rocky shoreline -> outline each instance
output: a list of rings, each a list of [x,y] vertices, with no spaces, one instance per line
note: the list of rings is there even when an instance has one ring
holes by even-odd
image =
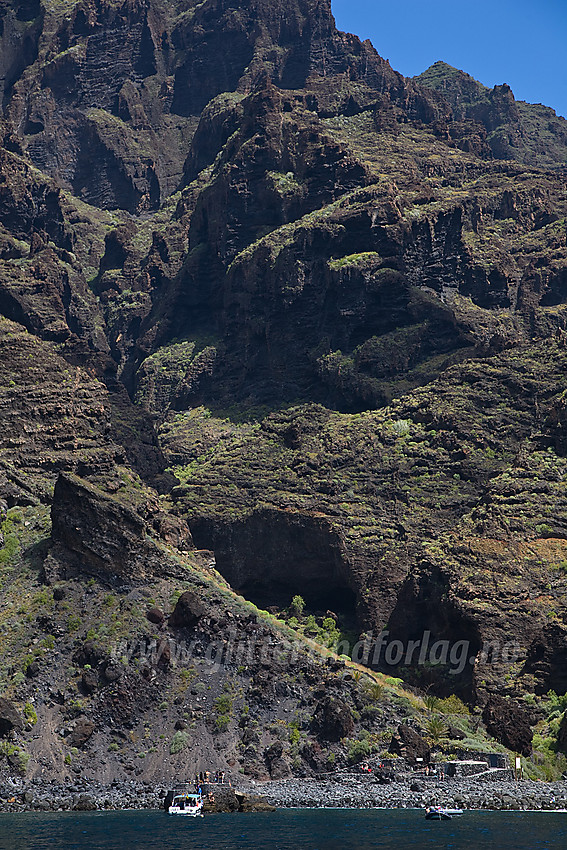
[[[55,782],[27,782],[7,779],[0,789],[0,812],[43,811],[47,812],[82,811],[164,809],[164,801],[170,788],[166,785],[135,781],[120,782],[116,781],[107,785],[80,779],[72,783],[63,784]],[[275,807],[255,792],[241,790],[228,785],[204,785],[203,790],[205,801],[204,811],[208,813],[233,812],[251,812],[274,811]],[[192,787],[187,786],[184,790],[193,791]]]
[[[444,805],[466,809],[507,810],[550,810],[567,809],[567,782],[562,781],[550,783],[526,780],[485,780],[472,777],[454,779],[427,777],[416,779],[415,774],[382,785],[378,778],[353,775],[341,776],[340,780],[332,779],[312,779],[304,780],[292,779],[251,784],[250,790],[265,797],[268,802],[277,807],[306,807],[313,808],[332,807],[365,808],[423,808],[430,805]]]
[[[289,779],[265,782],[244,780],[238,789],[214,787],[215,804],[207,806],[209,813],[267,811],[277,808],[423,808],[429,805],[444,805],[466,809],[503,810],[567,810],[567,781],[549,783],[526,780],[485,780],[472,777],[455,779],[424,777],[416,778],[412,773],[383,785],[379,777],[349,774],[334,778]],[[168,787],[138,781],[116,782],[106,785],[79,780],[69,784],[8,781],[0,789],[0,812],[45,811],[86,811],[144,809],[162,809]]]
[[[168,789],[164,786],[135,781],[113,782],[107,785],[79,779],[71,783],[8,780],[3,782],[0,788],[0,812],[43,811],[88,811],[107,810],[152,809],[162,808],[164,799]]]

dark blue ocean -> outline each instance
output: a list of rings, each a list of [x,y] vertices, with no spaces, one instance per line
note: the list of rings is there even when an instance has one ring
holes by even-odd
[[[535,850],[540,847],[567,850],[567,813],[489,812],[469,812],[449,822],[425,821],[422,810],[281,810],[272,814],[256,814],[210,815],[200,819],[177,818],[161,812],[46,813],[0,814],[0,850],[183,850],[263,850],[369,850],[373,848],[407,850],[480,850],[485,847],[503,850]]]

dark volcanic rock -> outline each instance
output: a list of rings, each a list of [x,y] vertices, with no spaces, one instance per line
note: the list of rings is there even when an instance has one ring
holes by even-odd
[[[319,705],[316,711],[314,718],[318,733],[320,738],[327,741],[337,741],[350,735],[354,727],[353,719],[351,710],[348,704],[339,698],[331,696],[327,696]]]
[[[193,591],[186,591],[179,597],[174,610],[169,618],[169,624],[174,627],[191,629],[195,627],[201,618],[205,615],[206,609],[203,603]]]
[[[283,745],[281,741],[276,741],[264,751],[264,758],[272,779],[281,779],[289,776],[290,772],[289,765],[283,754]]]
[[[226,786],[217,785],[210,788],[213,799],[206,799],[204,805],[204,812],[268,812],[275,811],[275,807],[268,803],[266,799],[256,794],[245,793]]]
[[[98,685],[98,674],[93,670],[87,670],[89,669],[83,671],[81,678],[81,687],[84,692],[88,694],[92,694],[96,689]]]
[[[76,722],[74,727],[67,739],[68,744],[72,747],[82,748],[91,737],[96,729],[96,725],[89,719],[85,717],[80,717]]]
[[[532,750],[533,733],[530,725],[528,713],[514,701],[492,695],[483,709],[483,719],[490,734],[511,750],[525,756],[529,755]]]
[[[13,703],[4,697],[0,697],[0,737],[5,737],[13,731],[17,731],[23,729],[23,720]]]
[[[427,743],[418,733],[415,729],[405,724],[400,724],[390,744],[389,752],[394,753],[404,758],[411,764],[416,764],[417,757],[422,759],[425,764],[429,763],[431,755],[431,749]]]
[[[551,690],[561,693],[567,692],[567,630],[563,624],[556,622],[545,624],[543,629],[537,634],[529,647],[523,672],[534,675],[536,693],[544,694]]]
[[[33,679],[33,678],[37,677],[41,669],[39,663],[36,661],[32,661],[26,668],[26,674],[27,678]]]
[[[162,610],[154,606],[146,611],[146,617],[148,621],[153,623],[157,625],[161,625],[165,620],[165,616]]]
[[[561,719],[557,737],[557,746],[559,751],[567,755],[567,713],[564,713]]]
[[[224,812],[226,813],[239,811],[239,802],[236,796],[234,789],[230,788],[224,788],[220,787],[214,789],[213,794],[214,799],[210,800],[206,799],[203,808],[204,812]]]
[[[463,740],[466,738],[466,734],[460,729],[455,726],[449,725],[447,731],[447,735],[450,740]]]
[[[117,681],[121,678],[122,674],[122,669],[120,665],[116,663],[111,661],[105,665],[102,671],[104,679],[108,682],[112,683]]]
[[[82,812],[95,811],[97,808],[97,804],[92,794],[84,793],[78,796],[73,805],[73,810],[76,811],[84,811]]]
[[[172,656],[170,643],[167,639],[163,639],[158,642],[156,649],[156,662],[159,667],[166,670],[170,665]]]
[[[267,800],[258,795],[245,793],[236,791],[235,795],[239,805],[239,812],[271,812],[276,811],[276,807],[267,802]]]
[[[108,577],[119,576],[130,579],[142,578],[153,573],[166,571],[167,560],[152,541],[147,538],[145,520],[130,507],[122,503],[85,481],[72,475],[63,474],[57,479],[52,508],[52,556],[59,555],[65,559],[71,554],[71,565],[77,571]]]
[[[103,661],[108,661],[108,652],[99,644],[91,640],[87,640],[79,646],[72,656],[74,662],[82,667],[86,666],[95,667]]]

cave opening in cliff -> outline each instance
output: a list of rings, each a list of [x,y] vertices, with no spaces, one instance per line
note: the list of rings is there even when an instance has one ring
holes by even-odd
[[[304,600],[306,612],[322,616],[328,613],[335,613],[345,625],[350,624],[356,620],[356,596],[350,588],[341,583],[329,582],[324,585],[320,582],[290,583],[280,581],[267,584],[250,582],[237,589],[240,593],[260,608],[267,610],[275,608],[281,611],[290,607],[293,597],[298,595]]]
[[[474,702],[476,693],[475,674],[475,660],[482,648],[482,641],[476,624],[451,600],[449,592],[449,576],[436,566],[428,566],[418,573],[410,574],[403,585],[385,630],[372,648],[372,667],[388,675],[399,676],[412,685],[441,698],[456,695],[467,703]]]
[[[332,611],[349,629],[356,630],[357,597],[353,587],[353,577],[338,537],[322,518],[270,509],[263,509],[248,517],[244,522],[231,525],[228,535],[225,529],[194,521],[192,525],[193,538],[198,547],[214,549],[217,568],[234,589],[262,609],[282,611],[288,609],[294,596],[301,596],[305,603],[305,612],[321,616]]]

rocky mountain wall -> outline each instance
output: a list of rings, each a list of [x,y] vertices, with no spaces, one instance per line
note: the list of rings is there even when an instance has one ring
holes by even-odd
[[[153,780],[172,768],[204,769],[206,757],[258,777],[310,773],[379,750],[406,713],[425,735],[425,703],[394,680],[480,707],[494,729],[510,729],[496,696],[507,699],[517,717],[529,693],[532,726],[557,737],[559,723],[543,725],[549,690],[564,694],[566,519],[565,507],[567,268],[564,124],[540,108],[518,103],[504,85],[491,91],[444,64],[407,81],[366,42],[336,30],[328,0],[209,0],[187,3],[27,0],[0,8],[0,72],[4,105],[0,123],[0,587],[1,687],[45,732],[45,746],[31,743],[31,728],[16,730],[33,750],[33,771],[52,770],[60,777],[86,769],[90,752],[101,757],[94,773],[102,781],[124,771]],[[428,636],[432,645],[467,646],[467,658],[405,657],[391,664],[379,647],[381,631],[405,647]],[[367,649],[360,668],[305,659],[307,647],[338,641]],[[255,645],[244,660],[229,656],[208,680],[212,645],[228,648],[243,635]],[[284,665],[287,641],[299,641],[299,661]],[[473,739],[480,726],[461,721]]]

